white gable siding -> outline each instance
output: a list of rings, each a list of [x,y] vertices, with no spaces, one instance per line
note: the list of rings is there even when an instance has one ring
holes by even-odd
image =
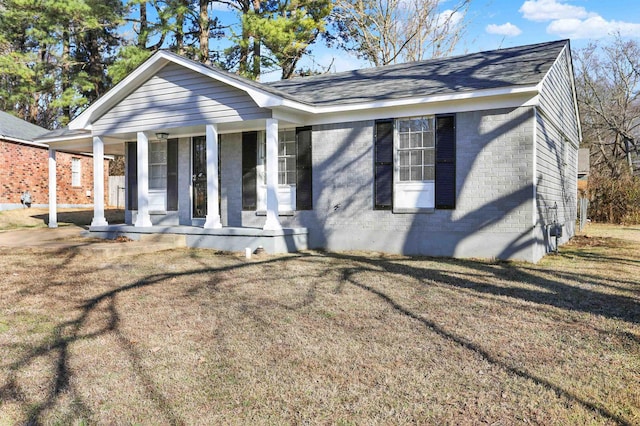
[[[95,122],[93,128],[94,134],[122,133],[185,126],[203,125],[207,123],[217,123],[266,118],[271,116],[270,110],[259,108],[253,100],[244,92],[175,64],[169,64],[124,99]]]
[[[540,109],[545,115],[558,129],[562,129],[562,131],[569,140],[577,146],[579,142],[578,120],[572,84],[573,75],[569,62],[569,52],[565,50],[553,65],[549,71],[543,83],[540,95]]]

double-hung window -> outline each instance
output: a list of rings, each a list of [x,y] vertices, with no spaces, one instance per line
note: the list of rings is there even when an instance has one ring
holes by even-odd
[[[71,159],[72,186],[75,187],[80,187],[81,185],[81,162],[80,158],[75,158],[75,157]]]
[[[167,170],[167,145],[166,141],[151,141],[149,144],[149,209],[157,211],[162,211],[166,210]]]
[[[278,132],[278,185],[296,185],[296,138],[295,129],[286,129]]]
[[[434,208],[435,180],[435,132],[434,117],[416,117],[397,119],[395,125],[394,138],[395,144],[395,178],[396,184],[394,190],[394,209],[427,209]]]
[[[433,116],[412,117],[376,120],[374,129],[374,209],[379,210],[392,210],[399,213],[407,213],[440,209],[455,209],[456,201],[456,141],[455,114],[440,114]]]
[[[161,190],[166,189],[167,175],[167,156],[166,143],[163,141],[151,141],[149,145],[149,189],[156,189]]]
[[[278,184],[277,193],[279,208],[280,211],[292,211],[296,210],[296,133],[295,129],[279,129],[278,134]],[[264,132],[259,132],[259,138],[258,161],[257,167],[259,179],[258,204],[258,210],[266,210],[266,140]]]
[[[278,129],[278,183],[277,187],[278,209],[281,213],[287,214],[296,210],[309,210],[313,209],[312,194],[312,164],[311,147],[312,131],[310,127]],[[242,202],[243,210],[253,210],[262,211],[266,210],[266,147],[265,132],[245,132],[242,136]]]

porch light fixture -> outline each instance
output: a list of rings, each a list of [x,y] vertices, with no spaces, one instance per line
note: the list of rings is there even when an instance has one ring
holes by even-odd
[[[155,134],[156,138],[160,140],[167,140],[169,136],[169,134],[168,133],[164,133],[160,132]]]

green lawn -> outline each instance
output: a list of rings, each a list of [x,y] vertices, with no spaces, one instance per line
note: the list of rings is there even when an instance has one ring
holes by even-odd
[[[258,255],[249,260],[238,254],[182,249],[109,260],[94,259],[72,249],[53,253],[36,249],[0,249],[0,424],[473,424],[640,424],[640,228],[607,227],[591,224],[584,235],[536,265],[521,263],[399,257],[360,253],[307,253],[279,256]]]

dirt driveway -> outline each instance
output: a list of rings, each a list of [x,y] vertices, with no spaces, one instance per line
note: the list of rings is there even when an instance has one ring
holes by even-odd
[[[0,247],[28,247],[57,248],[74,247],[79,245],[86,244],[87,240],[81,236],[85,229],[79,226],[73,225],[67,225],[56,228],[46,228],[24,229],[0,232]]]

